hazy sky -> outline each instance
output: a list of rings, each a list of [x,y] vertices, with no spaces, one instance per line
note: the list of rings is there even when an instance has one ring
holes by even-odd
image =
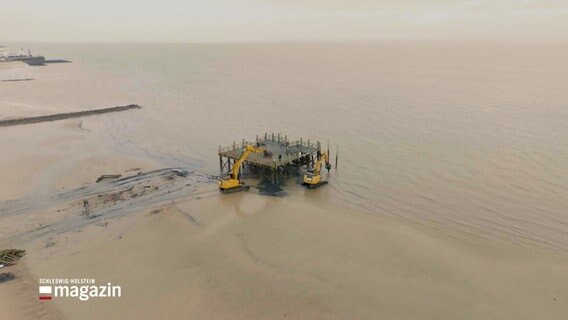
[[[311,40],[356,40],[430,38],[523,38],[568,39],[568,0],[158,0],[154,1],[136,0],[2,0],[0,7],[0,42],[23,41],[142,41],[178,42],[195,41],[201,42]]]

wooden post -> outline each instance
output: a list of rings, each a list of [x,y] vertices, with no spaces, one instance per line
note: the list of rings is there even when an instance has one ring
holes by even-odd
[[[221,155],[219,155],[220,165],[220,175],[224,174],[223,173],[223,160]]]
[[[275,140],[274,133],[272,133],[271,140],[274,141]]]
[[[83,200],[83,203],[84,213],[87,217],[88,218],[90,214],[90,211],[89,204],[88,200]]]
[[[234,140],[233,142],[233,150],[237,149],[236,148],[236,144]]]

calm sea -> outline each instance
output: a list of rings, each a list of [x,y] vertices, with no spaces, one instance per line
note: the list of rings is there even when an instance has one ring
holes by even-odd
[[[191,167],[218,174],[218,160],[216,153],[219,144],[230,145],[233,140],[250,139],[265,132],[277,132],[331,143],[333,157],[339,144],[339,167],[323,197],[365,211],[480,234],[533,242],[549,248],[568,249],[568,58],[568,43],[405,42],[358,44],[35,44],[45,55],[73,60],[88,67],[119,75],[133,83],[132,88],[141,92],[141,103],[147,106],[145,116],[133,121],[120,117],[108,128],[124,150],[149,156],[170,165]]]

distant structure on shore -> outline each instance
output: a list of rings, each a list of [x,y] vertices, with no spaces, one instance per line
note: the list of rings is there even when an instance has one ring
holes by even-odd
[[[0,63],[5,62],[22,62],[32,66],[41,66],[47,63],[66,63],[71,61],[63,60],[46,60],[44,56],[38,55],[36,56],[32,55],[30,50],[25,51],[21,48],[19,53],[14,53],[7,50],[0,50]]]
[[[8,51],[4,51],[0,53],[0,62],[9,62],[18,61],[26,63],[30,65],[43,65],[45,61],[45,56],[36,56],[32,55],[30,49],[25,54],[22,49],[21,49],[19,53],[12,53]]]

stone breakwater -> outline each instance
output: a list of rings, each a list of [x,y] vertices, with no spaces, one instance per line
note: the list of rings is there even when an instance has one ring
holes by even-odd
[[[77,112],[63,113],[41,116],[20,118],[14,119],[0,120],[0,127],[3,127],[19,125],[36,123],[53,121],[67,119],[100,114],[115,112],[126,111],[132,109],[138,109],[142,108],[140,105],[132,104],[131,105],[110,107],[108,108],[89,110],[81,111]]]

